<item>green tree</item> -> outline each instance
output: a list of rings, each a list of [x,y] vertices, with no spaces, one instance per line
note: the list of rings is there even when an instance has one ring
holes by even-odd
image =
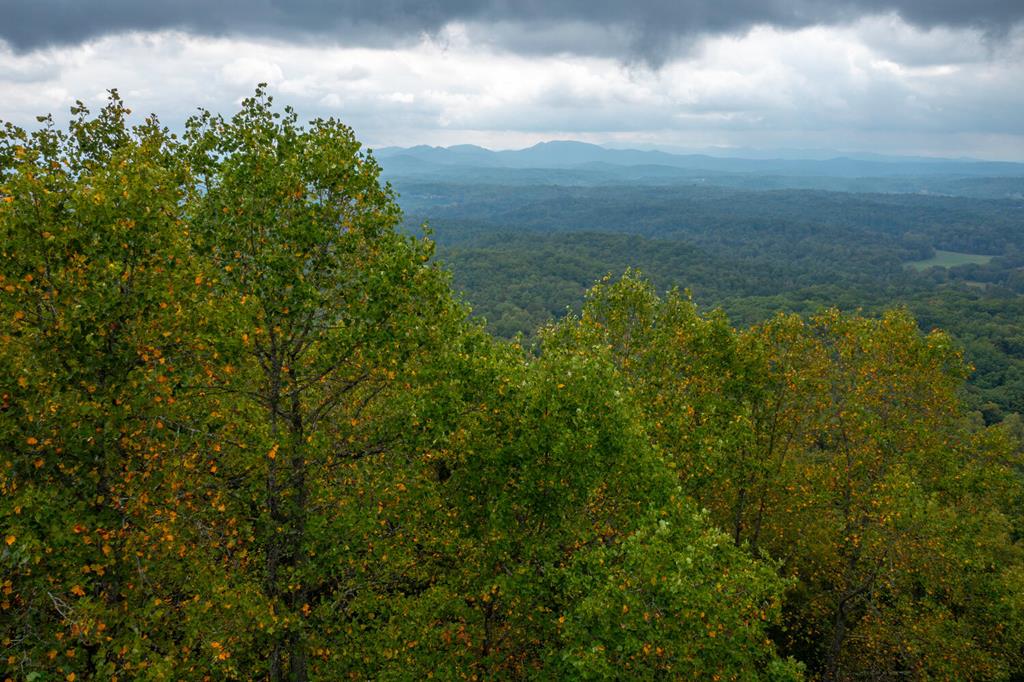
[[[485,411],[450,448],[451,475],[442,493],[454,533],[452,570],[438,582],[424,618],[434,623],[433,635],[418,642],[434,655],[404,661],[419,676],[434,671],[441,677],[618,679],[624,674],[641,678],[702,673],[751,678],[799,678],[799,666],[778,659],[765,631],[777,619],[783,586],[773,567],[756,563],[713,528],[680,491],[671,468],[647,441],[641,416],[606,349],[566,352],[553,346],[528,364],[512,365],[497,377]]]
[[[1020,494],[1019,458],[1005,432],[975,432],[961,407],[957,394],[965,373],[960,355],[944,333],[921,336],[913,319],[902,311],[871,319],[829,311],[808,321],[785,315],[741,334],[731,330],[721,314],[699,315],[692,303],[673,292],[661,300],[646,283],[628,273],[620,282],[594,288],[580,317],[567,319],[549,334],[562,348],[609,348],[644,412],[650,437],[674,462],[681,484],[739,544],[780,561],[783,574],[795,579],[784,607],[786,626],[778,640],[783,650],[795,654],[826,679],[905,672],[917,676],[944,676],[955,670],[982,678],[999,677],[1019,668],[1016,639],[979,605],[994,600],[1003,605],[1000,618],[1013,622],[1018,590],[1008,582],[1021,562],[1015,506]]]
[[[1,640],[8,669],[23,678],[47,669],[69,676],[106,677],[160,654],[164,640],[146,635],[166,625],[151,600],[163,591],[163,573],[154,566],[164,552],[155,524],[170,494],[161,484],[161,462],[176,446],[161,417],[168,407],[167,379],[176,372],[174,357],[183,343],[175,311],[181,303],[177,295],[190,267],[181,213],[189,175],[177,157],[177,144],[152,116],[134,128],[125,121],[129,113],[114,90],[107,105],[93,118],[80,102],[65,133],[44,117],[40,130],[30,133],[8,124],[0,135],[0,316],[4,321],[0,351],[0,442],[0,517],[6,541],[0,553],[4,585]]]
[[[233,509],[252,537],[244,559],[248,577],[258,582],[267,609],[263,636],[236,644],[230,636],[221,645],[246,651],[246,673],[301,680],[309,677],[312,633],[333,628],[355,594],[366,588],[351,563],[373,557],[368,531],[374,516],[354,471],[364,459],[388,467],[384,454],[395,458],[409,423],[401,409],[410,407],[400,395],[410,389],[419,365],[432,360],[462,327],[464,314],[451,298],[446,276],[430,263],[430,243],[398,234],[400,212],[389,187],[380,185],[378,164],[361,150],[350,129],[334,120],[316,120],[304,129],[291,109],[276,112],[262,88],[229,120],[204,111],[189,122],[187,154],[202,186],[187,208],[196,252],[212,268],[194,284],[209,290],[208,307],[199,324],[208,339],[202,361],[209,380],[193,388],[233,443],[219,454],[212,483],[237,498]],[[266,668],[256,660],[266,655]]]

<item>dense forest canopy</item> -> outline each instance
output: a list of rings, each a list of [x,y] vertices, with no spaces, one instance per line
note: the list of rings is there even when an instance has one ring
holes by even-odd
[[[938,327],[952,333],[975,369],[967,388],[971,406],[992,424],[1010,414],[1024,412],[1024,341],[1019,320],[1024,319],[1024,200],[797,190],[756,191],[706,185],[581,187],[555,183],[540,185],[423,182],[412,177],[394,177],[410,229],[429,219],[434,224],[441,257],[453,270],[456,289],[462,290],[493,333],[509,339],[519,332],[530,338],[537,326],[579,307],[585,291],[596,278],[631,266],[641,268],[662,291],[673,286],[689,289],[701,305],[723,308],[737,325],[752,325],[781,310],[812,314],[833,306],[877,314],[894,306],[904,306],[916,316],[924,332]]]
[[[262,88],[230,119],[201,110],[178,138],[152,117],[133,127],[117,94],[95,115],[79,104],[66,131],[45,117],[36,131],[6,125],[0,135],[0,525],[0,647],[7,678],[28,680],[141,679],[1017,679],[1024,675],[1024,426],[1015,414],[987,426],[963,399],[969,369],[957,340],[902,308],[869,315],[829,307],[805,316],[776,311],[826,300],[831,293],[884,278],[869,307],[887,308],[905,290],[942,324],[975,294],[948,271],[919,275],[898,266],[941,248],[1003,254],[977,269],[1000,278],[1020,237],[1007,207],[983,202],[921,210],[909,199],[642,189],[610,200],[605,190],[473,188],[449,213],[434,205],[443,255],[461,276],[510,287],[510,272],[538,273],[521,295],[573,289],[597,264],[617,271],[590,288],[578,310],[531,331],[533,349],[491,335],[457,296],[428,239],[405,231],[395,194],[346,126],[330,118],[301,125],[294,110],[276,108]],[[743,326],[676,289],[657,293],[681,271],[691,273]],[[999,281],[980,301],[1011,321],[1017,283]],[[513,301],[507,332],[549,317]],[[882,206],[907,220],[898,233],[870,220]],[[632,253],[652,265],[654,283],[629,269]],[[1002,348],[993,363],[1008,372],[1021,351]],[[807,263],[783,261],[800,234]],[[964,226],[981,218],[991,229],[975,234]],[[493,235],[491,225],[518,229],[509,237]]]

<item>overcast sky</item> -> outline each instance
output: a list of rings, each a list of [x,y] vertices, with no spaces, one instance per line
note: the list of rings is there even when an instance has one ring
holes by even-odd
[[[494,148],[523,147],[542,140],[578,139],[618,146],[677,148],[731,147],[828,149],[1024,160],[1024,0],[861,0],[841,2],[814,0],[576,0],[568,3],[551,0],[375,0],[0,0],[0,118],[27,127],[38,113],[53,113],[63,120],[75,99],[99,106],[107,88],[116,87],[135,111],[155,112],[174,129],[198,106],[228,113],[263,80],[279,102],[293,104],[303,116],[332,115],[343,119],[370,146],[475,143]]]

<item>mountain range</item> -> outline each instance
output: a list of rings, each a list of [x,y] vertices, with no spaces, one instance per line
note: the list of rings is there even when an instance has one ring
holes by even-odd
[[[797,189],[878,193],[913,193],[1024,201],[1024,163],[865,154],[832,155],[826,150],[780,150],[775,158],[768,152],[753,150],[717,150],[721,155],[698,153],[681,154],[658,150],[616,149],[575,141],[544,142],[524,149],[495,151],[474,145],[386,147],[373,151],[383,168],[383,176],[405,192],[411,183],[510,186],[539,185],[584,186],[643,185],[649,186],[706,185],[758,190]]]
[[[577,141],[541,142],[525,149],[493,151],[476,145],[393,147],[386,147],[375,150],[376,155],[392,171],[422,171],[434,166],[456,166],[481,168],[602,170],[608,167],[647,167],[717,172],[848,177],[865,177],[941,175],[949,176],[986,177],[1024,176],[1024,163],[984,161],[969,159],[952,159],[871,155],[849,155],[824,158],[748,158],[702,154],[678,154],[655,150],[614,149]]]

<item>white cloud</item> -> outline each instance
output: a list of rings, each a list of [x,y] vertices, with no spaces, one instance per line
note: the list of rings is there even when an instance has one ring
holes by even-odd
[[[249,57],[240,57],[223,65],[220,70],[221,78],[230,85],[250,87],[255,83],[266,82],[275,86],[285,81],[284,73],[278,64],[261,59]]]
[[[658,70],[603,57],[504,51],[486,40],[482,27],[452,24],[436,38],[393,49],[348,48],[265,40],[198,37],[179,32],[137,33],[108,37],[76,47],[43,50],[19,55],[0,47],[0,118],[31,126],[37,113],[51,112],[62,118],[76,97],[98,105],[105,87],[117,87],[136,111],[159,113],[167,124],[178,128],[197,105],[228,113],[260,82],[267,81],[279,102],[293,104],[303,116],[335,115],[354,127],[359,137],[372,145],[470,142],[495,147],[521,146],[545,139],[572,138],[621,145],[807,147],[1024,159],[1024,33],[1019,29],[997,45],[975,30],[916,29],[889,15],[834,27],[814,27],[793,31],[759,26],[742,35],[705,37]]]

